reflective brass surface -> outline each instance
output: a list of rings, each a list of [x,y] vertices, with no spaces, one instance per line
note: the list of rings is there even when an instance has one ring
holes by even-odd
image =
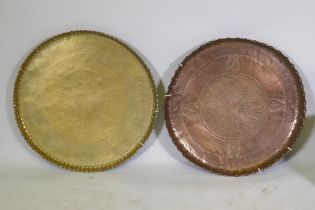
[[[124,44],[114,38],[98,32],[86,31],[73,31],[56,36],[43,43],[32,52],[24,63],[16,81],[14,96],[15,112],[19,126],[25,138],[32,147],[45,158],[60,166],[73,170],[82,171],[98,171],[108,169],[116,166],[131,156],[142,146],[152,129],[155,120],[156,96],[154,84],[148,69],[138,56]]]
[[[260,171],[274,163],[291,149],[302,128],[305,116],[305,102],[303,86],[299,76],[294,67],[282,53],[264,44],[254,41],[242,39],[222,39],[205,44],[185,58],[181,66],[176,72],[169,87],[166,102],[166,122],[169,133],[178,149],[190,160],[198,165],[215,172],[226,175],[242,175]]]

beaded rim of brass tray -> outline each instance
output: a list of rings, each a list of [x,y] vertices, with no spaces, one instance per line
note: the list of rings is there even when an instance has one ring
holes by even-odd
[[[200,52],[207,47],[222,43],[222,42],[237,41],[251,43],[266,49],[270,50],[278,56],[282,58],[288,66],[288,70],[293,74],[293,77],[297,85],[297,91],[299,98],[299,117],[292,133],[289,139],[287,147],[284,148],[280,151],[277,154],[274,158],[261,164],[257,165],[257,167],[239,171],[237,172],[230,172],[227,170],[221,170],[210,166],[200,161],[191,154],[181,146],[175,134],[172,126],[170,122],[169,109],[168,105],[169,101],[169,97],[166,97],[165,102],[165,109],[164,114],[166,122],[166,126],[168,133],[177,149],[186,159],[190,161],[197,166],[209,171],[213,172],[217,174],[228,176],[240,176],[247,175],[260,172],[274,164],[286,155],[291,149],[300,135],[304,126],[306,109],[306,102],[304,88],[301,78],[297,70],[294,65],[290,62],[289,58],[285,55],[279,50],[271,46],[264,43],[249,39],[243,38],[221,38],[203,44],[191,52],[190,51],[179,65],[174,74],[168,87],[167,96],[171,95],[172,89],[183,67],[188,60],[192,57]]]
[[[87,172],[95,172],[107,170],[114,168],[120,165],[124,162],[128,160],[142,147],[147,140],[153,130],[157,115],[158,109],[158,102],[157,91],[155,86],[155,82],[148,67],[136,52],[124,42],[114,37],[101,32],[94,31],[88,30],[76,30],[59,34],[48,39],[37,46],[27,57],[23,63],[17,75],[14,87],[13,100],[14,111],[17,124],[24,138],[29,145],[41,156],[48,161],[58,166],[72,171]],[[127,153],[118,159],[111,162],[100,165],[90,166],[83,166],[71,164],[58,159],[44,151],[34,142],[29,132],[24,123],[24,121],[19,108],[19,99],[20,85],[22,77],[28,66],[31,60],[38,54],[47,46],[52,43],[58,40],[63,38],[68,37],[75,35],[83,35],[81,34],[95,35],[107,38],[112,40],[120,44],[133,54],[143,67],[144,68],[151,85],[152,92],[153,98],[153,104],[150,122],[147,129],[145,133],[139,142]]]

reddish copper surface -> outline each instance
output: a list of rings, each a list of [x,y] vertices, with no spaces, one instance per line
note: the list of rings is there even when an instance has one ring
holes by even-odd
[[[301,130],[305,116],[305,101],[303,87],[299,76],[293,65],[278,51],[264,44],[253,41],[241,39],[222,39],[205,44],[195,51],[185,59],[173,78],[168,90],[166,102],[166,119],[169,132],[178,149],[190,160],[198,165],[215,172],[227,175],[242,175],[260,171],[273,163],[283,156],[292,146]]]

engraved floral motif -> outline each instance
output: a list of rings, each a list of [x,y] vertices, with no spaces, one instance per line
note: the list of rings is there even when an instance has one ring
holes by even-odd
[[[234,72],[238,72],[240,67],[239,57],[237,56],[230,56],[227,61],[225,65],[225,70],[228,71]]]
[[[281,98],[270,98],[269,101],[269,110],[270,112],[274,112],[284,110],[286,105],[285,101]]]
[[[195,114],[199,112],[199,107],[198,103],[193,102],[189,102],[191,103],[183,104],[182,105],[180,108],[181,112],[188,114]]]
[[[240,142],[238,141],[230,141],[227,145],[226,147],[227,155],[228,158],[232,158],[234,157],[239,158],[240,154]]]

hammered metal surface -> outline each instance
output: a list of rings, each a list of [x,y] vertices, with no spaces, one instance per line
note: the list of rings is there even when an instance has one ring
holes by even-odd
[[[227,175],[241,175],[259,171],[277,161],[286,151],[290,150],[302,127],[305,114],[305,103],[303,87],[297,72],[287,58],[278,51],[266,45],[253,41],[241,39],[224,39],[205,44],[187,57],[173,78],[167,94],[166,107],[166,119],[169,132],[178,149],[189,159],[199,165],[215,172]]]
[[[17,120],[24,136],[33,148],[47,159],[65,168],[82,171],[97,171],[112,168],[130,157],[144,143],[152,128],[155,119],[156,101],[155,87],[149,71],[139,57],[125,45],[116,39],[98,32],[86,31],[73,31],[56,36],[41,44],[26,60],[18,76],[15,87],[15,108]]]

